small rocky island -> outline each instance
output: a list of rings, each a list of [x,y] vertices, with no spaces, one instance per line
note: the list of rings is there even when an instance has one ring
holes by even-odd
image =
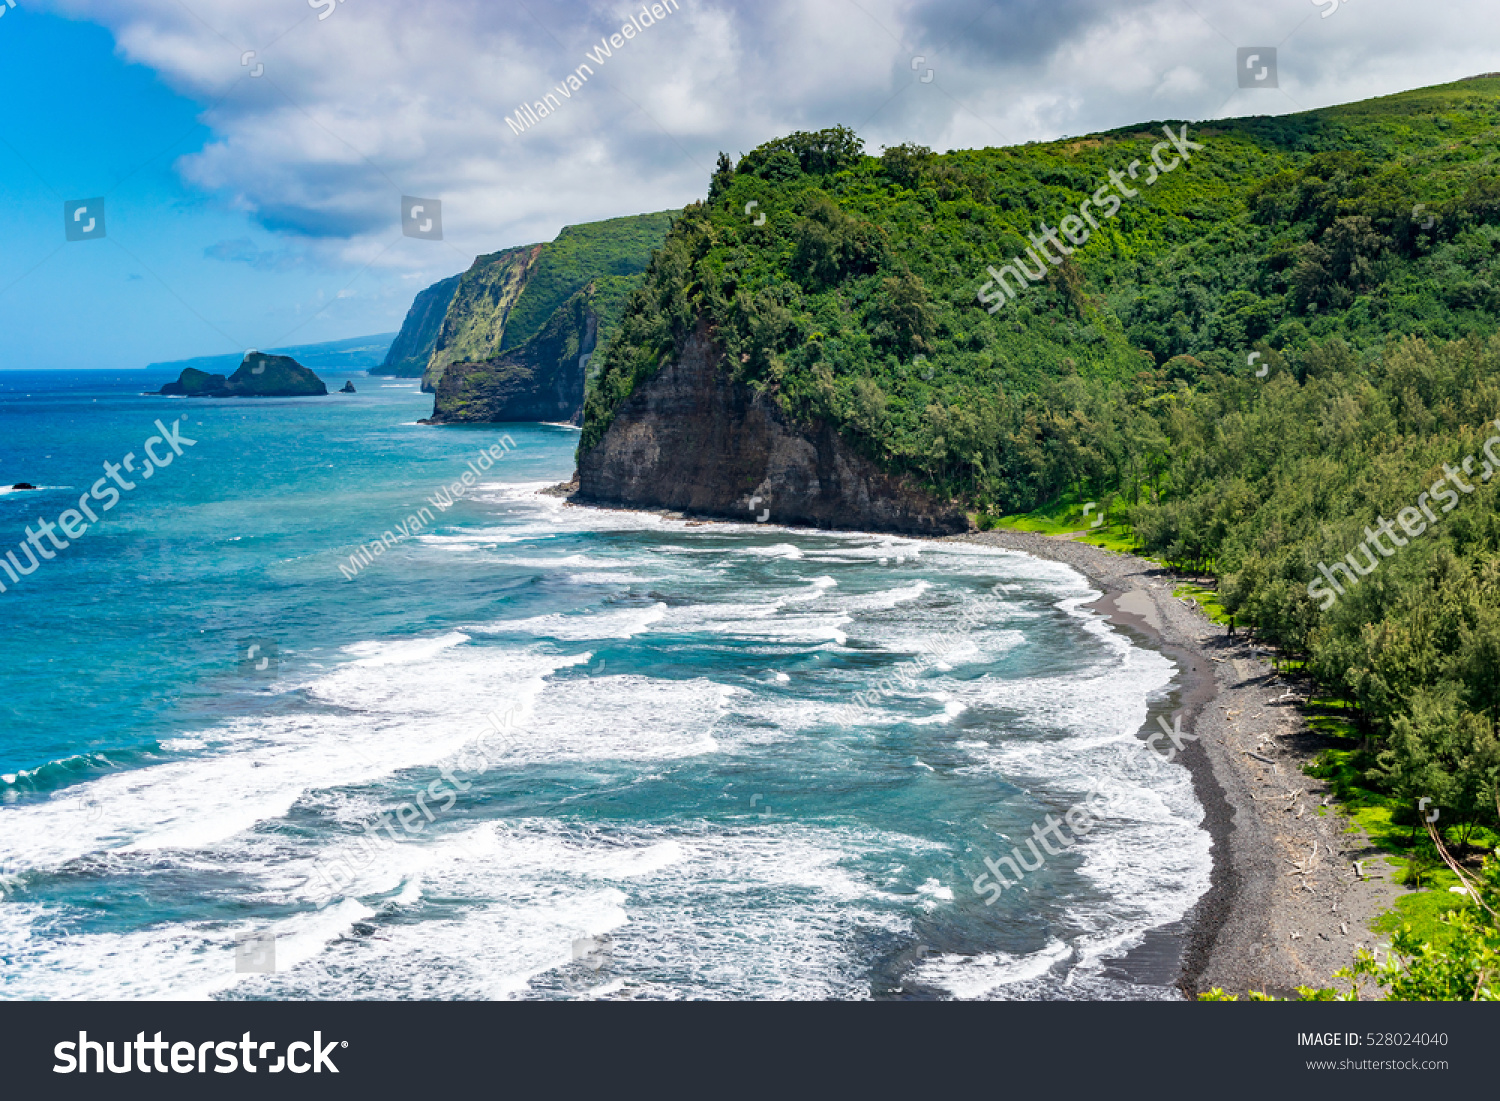
[[[288,356],[271,355],[253,351],[247,353],[238,369],[228,378],[220,374],[212,374],[193,368],[184,369],[177,381],[164,385],[158,393],[162,395],[198,397],[283,397],[328,395],[327,387],[317,375]]]
[[[338,392],[345,394],[353,394],[357,393],[352,381],[353,380],[346,380],[344,387]]]

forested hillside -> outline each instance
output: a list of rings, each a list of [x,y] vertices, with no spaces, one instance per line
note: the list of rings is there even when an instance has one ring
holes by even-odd
[[[685,210],[631,301],[587,404],[581,450],[599,442],[621,402],[677,352],[700,321],[712,327],[733,376],[769,394],[796,419],[829,422],[889,471],[914,475],[938,496],[964,501],[980,522],[1066,500],[1101,500],[1127,519],[1148,552],[1219,573],[1225,607],[1297,656],[1352,702],[1368,748],[1356,761],[1363,780],[1412,803],[1426,795],[1445,806],[1445,824],[1493,823],[1500,803],[1500,518],[1483,448],[1500,430],[1500,173],[1500,78],[1491,76],[1327,110],[1198,125],[1159,121],[1067,141],[939,154],[908,144],[868,156],[848,129],[795,134],[718,165],[706,200]],[[1038,274],[1007,302],[995,288],[1015,259]],[[1406,524],[1343,572],[1334,568],[1401,515]]]

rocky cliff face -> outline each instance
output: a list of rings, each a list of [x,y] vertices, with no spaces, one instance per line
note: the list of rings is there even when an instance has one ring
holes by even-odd
[[[612,422],[599,443],[579,458],[577,501],[641,508],[661,508],[746,521],[752,519],[781,524],[938,535],[966,531],[969,523],[959,507],[935,500],[910,482],[887,475],[826,424],[800,425],[791,421],[769,397],[731,379],[723,368],[723,352],[701,324],[676,358],[643,383],[617,408]]]
[[[552,242],[515,248],[478,257],[468,271],[459,276],[427,353],[422,390],[437,393],[443,373],[453,364],[497,364],[509,354],[541,338],[558,315],[566,312],[572,297],[590,287],[601,343],[621,314],[629,293],[639,282],[654,250],[661,245],[674,219],[674,212],[659,212],[565,227]],[[416,347],[424,322],[414,319],[425,296],[432,296],[428,311],[435,310],[439,284],[425,291],[414,304],[391,357],[415,355],[407,351],[408,329]],[[527,352],[507,366],[528,365],[546,372],[546,365]],[[470,419],[435,406],[434,420]],[[574,410],[563,416],[549,414],[548,419],[573,419]]]
[[[447,367],[455,362],[473,362],[490,358],[501,351],[510,311],[526,286],[529,273],[541,253],[543,245],[527,245],[478,257],[470,268],[461,277],[436,338],[421,384],[422,391],[433,392]]]
[[[422,424],[478,422],[539,421],[576,423],[581,419],[585,376],[583,358],[594,350],[600,321],[593,307],[593,284],[557,309],[542,332],[518,348],[483,362],[448,365],[437,385],[433,416]]]
[[[405,377],[418,377],[424,373],[438,338],[442,324],[463,275],[455,275],[430,286],[418,294],[406,316],[400,331],[392,343],[382,364],[370,370],[369,374]]]

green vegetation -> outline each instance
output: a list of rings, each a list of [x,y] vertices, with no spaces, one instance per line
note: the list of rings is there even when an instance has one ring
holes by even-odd
[[[1376,932],[1393,933],[1407,925],[1420,939],[1443,945],[1450,937],[1450,928],[1439,919],[1465,903],[1450,889],[1461,885],[1457,876],[1443,862],[1434,839],[1426,831],[1419,817],[1408,813],[1405,804],[1378,784],[1379,755],[1374,744],[1346,717],[1353,713],[1349,701],[1315,698],[1309,701],[1309,725],[1334,743],[1308,767],[1307,773],[1328,783],[1349,821],[1349,830],[1363,833],[1374,847],[1387,854],[1381,866],[1366,865],[1366,874],[1387,876],[1415,892],[1398,898],[1395,910],[1384,915],[1373,926]],[[1439,810],[1438,837],[1449,848],[1470,859],[1495,846],[1500,834],[1473,821],[1448,830]]]
[[[1361,995],[1361,982],[1368,982],[1389,1000],[1453,1000],[1500,1001],[1500,857],[1492,854],[1479,870],[1459,874],[1456,862],[1440,845],[1434,833],[1435,848],[1465,888],[1465,896],[1456,896],[1434,920],[1443,936],[1424,936],[1408,923],[1394,930],[1390,952],[1382,962],[1370,950],[1359,949],[1351,966],[1334,974],[1349,984],[1348,989],[1297,987],[1300,999],[1318,1001],[1355,1000]],[[1199,996],[1202,1001],[1236,1001],[1237,996],[1216,988]],[[1250,991],[1250,1000],[1279,1000],[1260,992]]]
[[[1178,599],[1189,600],[1197,604],[1207,617],[1216,624],[1229,626],[1231,616],[1223,607],[1216,589],[1194,584],[1180,584],[1174,588],[1174,594]]]
[[[1043,219],[1051,226],[1163,139],[1162,122],[1056,143],[935,155],[911,145],[867,157],[847,129],[795,135],[756,149],[733,167],[723,157],[706,202],[689,206],[661,253],[605,369],[605,387],[586,419],[585,448],[601,436],[617,403],[673,353],[700,319],[713,325],[740,378],[769,392],[793,415],[831,420],[887,467],[916,474],[937,492],[1008,512],[1029,511],[1071,490],[1151,495],[1167,444],[1161,422],[1180,392],[1207,378],[1239,379],[1246,401],[1258,384],[1244,364],[1253,349],[1282,370],[1288,355],[1335,337],[1372,352],[1393,332],[1447,338],[1493,330],[1497,216],[1493,153],[1500,80],[1478,81],[1278,119],[1235,120],[1190,132],[1206,148],[1130,200],[1078,250],[995,315],[976,301],[987,268],[1021,253]],[[743,213],[751,200],[766,224]]]
[[[1225,121],[1191,129],[1192,159],[1130,198],[1069,256],[1050,257],[1043,279],[991,314],[976,297],[996,267],[1023,253],[1042,223],[1054,226],[1163,140],[1163,121],[1060,142],[942,154],[906,144],[869,157],[848,129],[795,134],[753,150],[735,165],[722,155],[706,201],[687,207],[635,293],[586,404],[581,450],[599,441],[620,403],[704,325],[724,348],[729,371],[803,421],[826,421],[888,470],[911,475],[939,498],[964,500],[978,525],[1060,532],[1082,530],[1080,501],[1110,502],[1109,529],[1085,537],[1218,577],[1216,600],[1192,593],[1221,619],[1230,614],[1349,704],[1340,714],[1357,746],[1340,766],[1374,800],[1357,812],[1411,838],[1421,797],[1441,808],[1444,837],[1469,861],[1500,824],[1500,502],[1479,468],[1500,414],[1500,78],[1489,77],[1298,115]],[[1369,556],[1378,566],[1330,603],[1322,566],[1347,560],[1382,521],[1414,520],[1451,470],[1469,486],[1411,537]]]
[[[618,286],[612,287],[602,301],[597,289],[600,280],[584,287],[553,312],[543,330],[525,343],[482,363],[449,365],[436,386],[433,418],[435,422],[571,421],[580,414],[586,381],[578,362],[593,335],[606,323],[601,316],[622,303],[625,291]],[[609,277],[622,282],[625,277]]]
[[[210,374],[194,368],[185,368],[176,382],[166,384],[159,392],[168,395],[211,397],[300,396],[320,396],[328,394],[326,387],[316,374],[289,357],[249,351],[232,375]]]
[[[570,301],[587,288],[598,322],[597,341],[606,344],[625,309],[629,294],[639,283],[653,249],[660,246],[672,224],[673,212],[632,216],[564,228],[553,242],[512,248],[478,257],[448,290],[446,281],[428,288],[415,300],[391,354],[401,353],[402,363],[413,364],[426,340],[423,389],[437,391],[446,368],[454,363],[486,363],[543,337],[545,328],[567,310]],[[545,352],[523,353],[521,357],[535,369],[558,348],[558,341],[547,337]],[[465,387],[476,385],[493,394],[494,388],[472,374]],[[440,321],[431,333],[433,313],[446,296]],[[466,419],[455,410],[435,412]]]
[[[516,247],[477,257],[471,266],[461,277],[442,321],[423,376],[423,389],[435,389],[446,366],[454,363],[480,361],[500,353],[511,309],[525,288],[530,271],[542,245]]]
[[[539,334],[551,316],[571,297],[599,277],[626,278],[643,274],[653,251],[662,245],[676,212],[667,211],[565,227],[552,242],[544,245],[506,322],[501,346],[502,350],[519,346]],[[626,293],[633,288],[634,279],[623,285]]]

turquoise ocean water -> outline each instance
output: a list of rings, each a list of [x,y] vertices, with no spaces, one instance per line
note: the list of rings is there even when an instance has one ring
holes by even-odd
[[[141,396],[166,380],[140,372],[0,372],[0,483],[33,482],[39,491],[0,492],[0,551],[28,567],[27,526],[51,555],[0,593],[0,998],[564,998],[1171,997],[1110,967],[1150,930],[1178,921],[1208,885],[1208,841],[1185,769],[1161,763],[1133,735],[1174,686],[1170,662],[1130,642],[1082,605],[1095,594],[1069,569],[1007,552],[883,536],[789,531],[773,523],[693,524],[644,514],[575,508],[537,491],[570,477],[577,431],[548,425],[418,427],[432,403],[411,381],[352,376],[360,393],[318,399],[209,401]],[[1050,814],[1060,817],[1093,790],[1108,812],[1088,836],[988,904],[973,882]],[[40,534],[130,453],[118,502],[59,549]],[[429,502],[494,444],[504,453],[451,508]],[[193,444],[151,446],[169,465],[142,473],[157,421]],[[393,539],[355,573],[349,557],[388,531]],[[425,506],[432,522],[398,529]]]

